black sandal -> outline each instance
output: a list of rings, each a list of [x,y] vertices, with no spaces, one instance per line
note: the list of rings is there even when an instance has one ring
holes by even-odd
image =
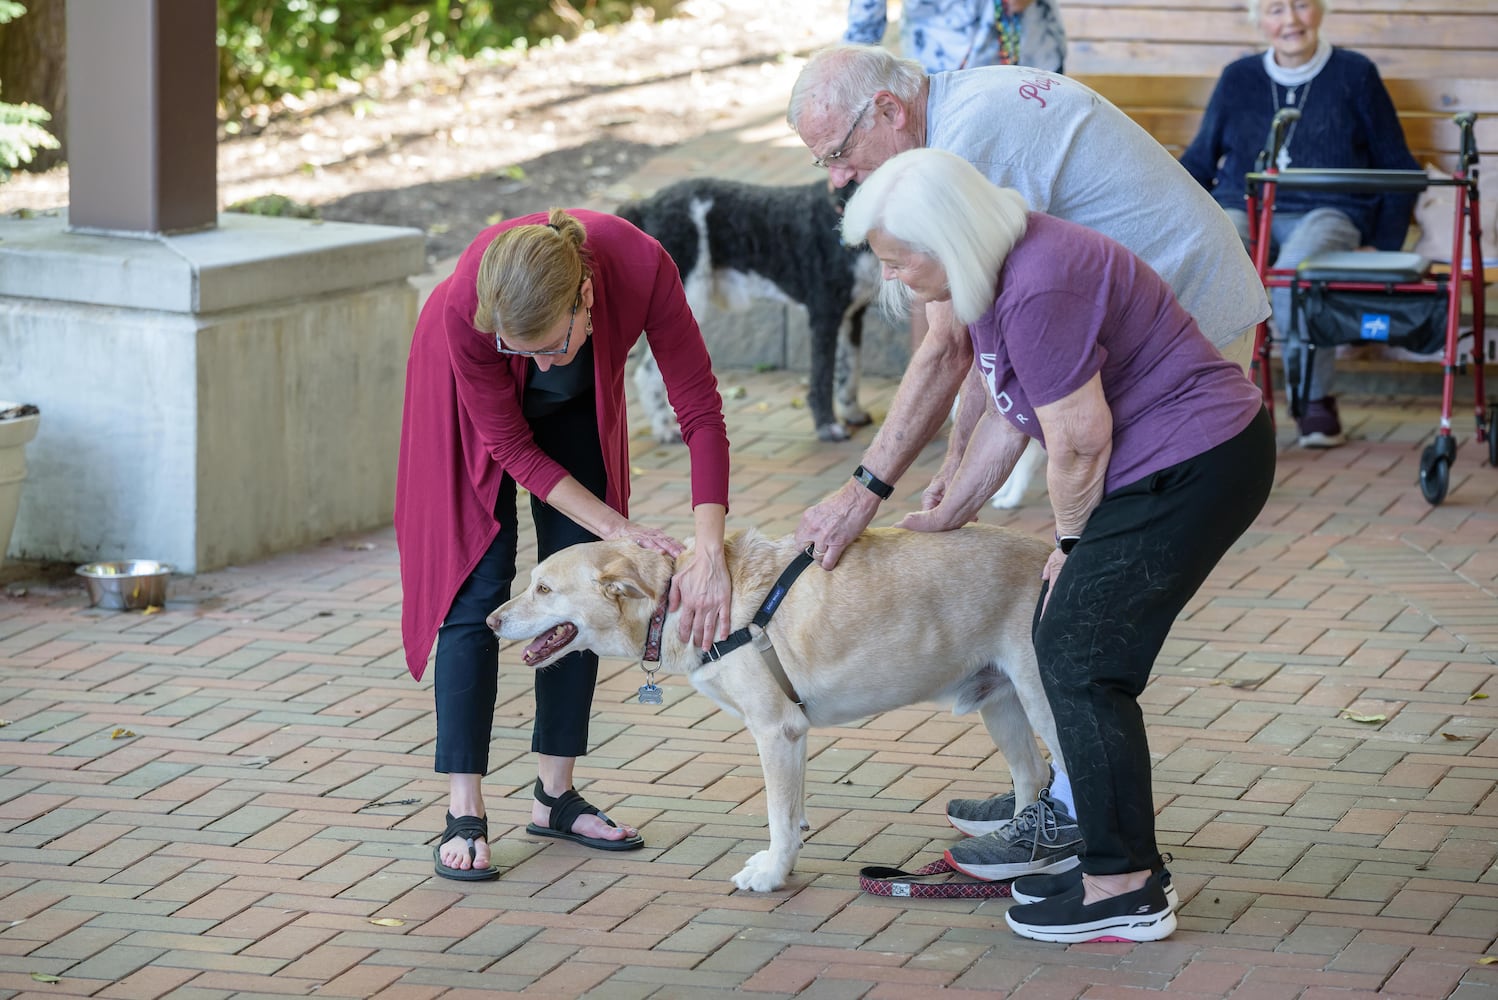
[[[542,780],[538,778],[533,789],[534,799],[551,809],[549,827],[543,827],[535,823],[528,824],[526,829],[530,834],[570,841],[592,848],[610,851],[626,851],[639,849],[644,846],[643,837],[637,834],[632,837],[617,840],[584,836],[573,832],[571,826],[582,815],[596,815],[611,827],[617,828],[617,824],[597,808],[586,801],[573,789],[569,789],[555,798],[545,792]]]
[[[497,878],[501,872],[492,866],[482,869],[458,869],[444,864],[441,859],[441,846],[456,837],[461,837],[466,840],[471,864],[476,857],[475,840],[481,838],[488,841],[487,817],[464,816],[454,818],[450,812],[445,815],[447,824],[438,844],[434,849],[435,874],[444,878],[467,881],[487,880]]]

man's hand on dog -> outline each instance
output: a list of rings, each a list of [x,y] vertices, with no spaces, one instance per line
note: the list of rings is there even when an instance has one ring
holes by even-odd
[[[857,482],[850,481],[828,498],[805,512],[796,533],[797,543],[803,546],[811,544],[813,560],[829,571],[835,566],[844,550],[872,521],[878,509],[879,498]]]

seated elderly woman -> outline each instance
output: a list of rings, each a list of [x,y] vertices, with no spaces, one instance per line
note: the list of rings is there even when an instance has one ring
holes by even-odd
[[[1247,243],[1248,221],[1244,208],[1245,180],[1266,140],[1273,116],[1284,107],[1298,108],[1301,118],[1290,127],[1280,154],[1278,167],[1419,169],[1407,146],[1394,106],[1373,62],[1355,51],[1333,47],[1318,34],[1326,8],[1325,0],[1249,0],[1249,14],[1271,46],[1263,54],[1239,59],[1224,69],[1205,112],[1199,132],[1182,157],[1182,164],[1225,208]],[[1270,249],[1278,248],[1274,267],[1291,269],[1312,253],[1369,246],[1382,250],[1401,250],[1409,225],[1416,195],[1340,193],[1284,188],[1278,191]],[[1300,447],[1333,448],[1346,442],[1332,392],[1335,364],[1334,350],[1312,351],[1306,400],[1295,400]],[[1291,326],[1289,289],[1279,288],[1270,294],[1276,323],[1285,341],[1286,384],[1298,384],[1294,372],[1307,362],[1305,329]]]
[[[974,358],[986,387],[985,412],[966,436],[954,427],[946,461],[918,511],[905,515],[899,526],[924,532],[954,529],[973,519],[1031,438],[1046,446],[1057,545],[1047,564],[1032,636],[1067,763],[1083,841],[1079,868],[1018,879],[1009,924],[1020,935],[1050,941],[1158,940],[1175,928],[1170,882],[1155,837],[1150,755],[1138,699],[1175,617],[1262,508],[1272,485],[1276,451],[1270,423],[1254,386],[1214,349],[1159,276],[1121,244],[1076,224],[1030,211],[1016,191],[997,188],[964,159],[943,151],[919,148],[893,157],[871,175],[846,206],[842,232],[848,244],[866,242],[882,261],[886,293],[926,304],[933,331],[903,378],[888,418],[864,457],[860,477],[804,515],[798,534],[829,569],[941,424],[941,418]]]

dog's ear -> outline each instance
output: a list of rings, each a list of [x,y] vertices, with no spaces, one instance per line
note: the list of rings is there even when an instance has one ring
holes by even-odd
[[[652,588],[640,572],[641,568],[635,561],[624,557],[616,557],[605,564],[600,570],[599,583],[605,594],[616,601],[624,599],[641,599],[658,600],[657,596],[651,592]]]

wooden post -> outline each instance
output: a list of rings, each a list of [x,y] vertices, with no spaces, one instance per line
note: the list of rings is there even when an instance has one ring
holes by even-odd
[[[69,228],[83,232],[142,235],[211,229],[217,222],[216,153],[217,48],[215,0],[67,0],[67,82],[70,102],[67,134],[70,168]]]

